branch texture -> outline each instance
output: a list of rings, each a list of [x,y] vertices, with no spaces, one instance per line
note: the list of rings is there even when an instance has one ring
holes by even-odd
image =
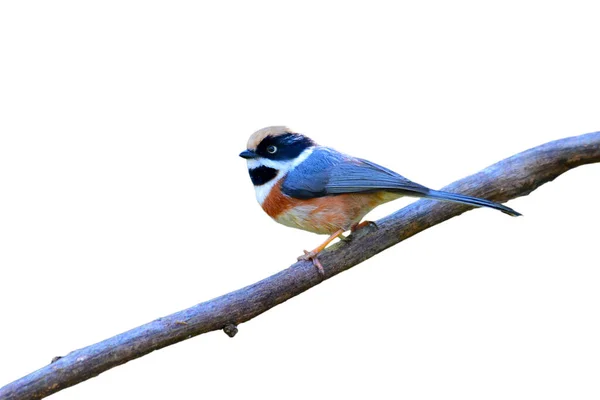
[[[321,277],[310,261],[298,262],[278,273],[254,284],[146,324],[93,345],[74,351],[63,357],[55,359],[52,363],[0,389],[0,399],[39,399],[93,377],[107,370],[156,350],[207,332],[224,329],[227,334],[233,337],[237,331],[237,325],[247,321],[299,294],[327,279],[354,266],[388,248],[426,229],[467,211],[472,207],[457,204],[420,200],[377,222],[377,229],[367,228],[358,231],[350,242],[341,242],[324,251],[320,257],[325,270],[325,278]],[[583,165],[600,161],[600,132],[596,132],[551,142],[520,153],[497,163],[475,174],[448,185],[442,190],[480,197],[500,202],[526,195],[570,169]]]

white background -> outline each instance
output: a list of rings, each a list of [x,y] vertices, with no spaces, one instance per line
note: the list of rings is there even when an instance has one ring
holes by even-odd
[[[314,248],[324,237],[280,226],[269,219],[257,205],[244,161],[238,157],[252,131],[268,125],[286,124],[320,142],[381,164],[436,189],[508,156],[544,142],[600,129],[600,67],[597,12],[580,4],[454,2],[257,2],[3,1],[0,8],[0,386],[47,364],[52,359],[152,320],[254,282],[289,266],[304,248]],[[150,354],[53,396],[57,399],[204,398],[349,398],[464,399],[599,398],[600,278],[598,244],[600,165],[580,167],[509,205],[525,215],[515,219],[490,210],[476,210],[427,231],[243,325],[234,340],[216,331]],[[410,202],[403,199],[375,210],[369,219],[382,217]]]

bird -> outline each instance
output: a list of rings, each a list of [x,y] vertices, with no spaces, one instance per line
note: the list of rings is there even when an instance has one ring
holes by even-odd
[[[373,221],[361,221],[375,207],[404,196],[424,198],[460,203],[476,207],[488,207],[516,217],[522,214],[506,206],[489,200],[432,189],[414,182],[391,170],[370,161],[342,153],[330,147],[322,146],[304,134],[297,133],[285,126],[270,126],[254,132],[247,141],[247,148],[238,155],[246,160],[249,174],[255,190],[256,199],[266,213],[277,222],[286,226],[329,236],[323,243],[311,251],[305,250],[298,260],[311,260],[320,275],[325,276],[324,268],[318,258],[319,253],[337,238],[347,240],[343,234],[348,231],[354,232],[368,225],[376,225]]]

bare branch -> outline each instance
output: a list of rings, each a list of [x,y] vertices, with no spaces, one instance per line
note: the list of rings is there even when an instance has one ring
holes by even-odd
[[[338,243],[321,254],[320,259],[325,269],[325,278],[321,277],[311,262],[299,262],[272,276],[246,287],[154,321],[90,346],[74,351],[63,357],[53,359],[52,363],[0,389],[0,399],[39,399],[95,376],[107,370],[156,350],[207,332],[223,329],[231,338],[236,334],[238,325],[251,319],[335,275],[424,230],[469,210],[468,206],[424,200],[420,200],[377,222],[377,227],[366,228],[354,234],[352,240]],[[581,165],[600,161],[600,131],[583,135],[559,140],[539,146],[501,161],[477,173],[445,187],[446,191],[457,192],[501,202],[528,194],[544,183],[552,180],[568,170]]]

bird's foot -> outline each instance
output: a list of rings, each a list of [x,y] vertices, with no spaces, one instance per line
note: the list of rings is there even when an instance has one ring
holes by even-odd
[[[318,259],[318,252],[304,250],[304,254],[298,257],[298,261],[301,261],[310,260],[316,268],[320,276],[324,277],[325,275],[324,269],[322,265]]]
[[[317,269],[318,273],[323,277],[326,276],[322,265],[317,257],[320,252],[325,249],[328,244],[336,238],[343,234],[344,230],[340,228],[337,231],[330,235],[328,239],[319,246],[313,250],[309,252],[309,251],[304,250],[304,255],[299,256],[297,261],[307,260],[311,260],[313,264]]]
[[[370,221],[366,220],[359,223],[355,224],[351,226],[351,233],[353,233],[360,229],[365,227],[366,226],[372,226],[377,229],[378,229],[378,226],[374,221]]]

